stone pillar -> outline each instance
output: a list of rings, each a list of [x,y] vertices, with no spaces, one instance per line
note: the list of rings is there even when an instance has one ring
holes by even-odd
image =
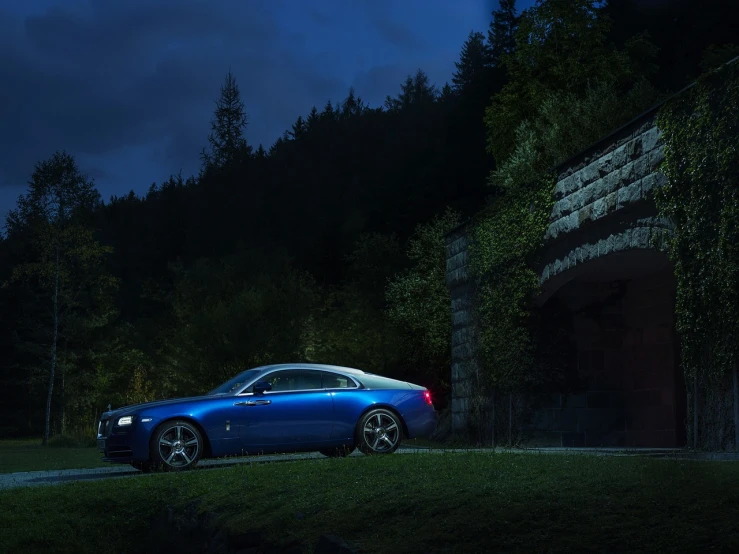
[[[476,366],[474,351],[474,329],[472,311],[472,286],[468,272],[469,256],[468,247],[470,242],[467,223],[449,232],[446,238],[446,282],[451,294],[452,341],[451,360],[451,386],[452,390],[451,413],[451,428],[453,433],[466,432],[468,425],[469,400],[472,377],[475,372]]]

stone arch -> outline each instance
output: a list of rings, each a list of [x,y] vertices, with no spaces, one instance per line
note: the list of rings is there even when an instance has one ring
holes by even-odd
[[[546,395],[532,422],[532,436],[540,445],[603,447],[677,447],[685,444],[686,393],[679,358],[678,342],[674,328],[674,309],[675,281],[671,263],[664,253],[651,247],[643,237],[651,228],[638,226],[631,229],[632,242],[628,241],[629,233],[614,236],[614,245],[608,253],[579,261],[568,269],[555,274],[547,281],[539,304],[544,308],[555,301],[570,313],[571,339],[576,351],[575,369],[580,385],[568,395]]]
[[[670,233],[671,227],[669,222],[655,216],[641,213],[611,221],[604,221],[580,232],[569,235],[559,242],[549,245],[543,254],[540,269],[542,292],[536,300],[540,306],[559,289],[568,282],[585,273],[596,271],[610,273],[613,280],[618,280],[622,274],[643,273],[651,271],[655,263],[662,265],[669,263],[665,256],[655,256],[657,244],[663,244],[664,237],[662,233]],[[652,212],[652,206],[644,206],[641,211]]]
[[[674,275],[667,256],[655,247],[654,238],[670,232],[670,222],[659,218],[651,195],[666,179],[658,169],[665,155],[654,119],[656,107],[557,167],[554,203],[540,258],[541,295],[535,300],[544,309],[552,300],[567,305],[572,315],[577,369],[586,385],[572,394],[546,394],[536,405],[530,430],[535,443],[560,446],[627,446],[672,447],[684,444],[685,392],[674,329]],[[475,350],[474,295],[468,273],[469,234],[465,224],[447,234],[447,282],[451,295],[452,321],[452,430],[461,431],[467,426],[474,378],[477,368]]]

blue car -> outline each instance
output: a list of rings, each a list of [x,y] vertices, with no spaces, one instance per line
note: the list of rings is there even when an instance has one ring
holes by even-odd
[[[356,448],[367,454],[387,454],[396,451],[402,438],[428,437],[436,428],[438,419],[429,391],[421,386],[344,367],[300,363],[263,366],[242,372],[203,396],[160,401],[130,406],[102,413],[97,438],[99,450],[104,453],[103,461],[129,464],[144,471],[155,469],[182,470],[194,467],[200,459],[237,455],[318,451],[327,456],[346,456]]]

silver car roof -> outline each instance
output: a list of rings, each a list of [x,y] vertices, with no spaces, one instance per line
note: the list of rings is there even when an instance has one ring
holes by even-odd
[[[253,369],[268,371],[280,369],[301,369],[324,370],[330,370],[352,374],[361,375],[368,373],[358,369],[326,364],[300,363],[284,363],[282,364],[276,364],[261,366]]]

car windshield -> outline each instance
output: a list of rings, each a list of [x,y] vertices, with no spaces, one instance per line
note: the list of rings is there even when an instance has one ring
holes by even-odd
[[[214,389],[208,392],[208,395],[223,394],[231,393],[238,390],[262,371],[261,369],[249,369],[237,375],[231,379],[225,382]]]

